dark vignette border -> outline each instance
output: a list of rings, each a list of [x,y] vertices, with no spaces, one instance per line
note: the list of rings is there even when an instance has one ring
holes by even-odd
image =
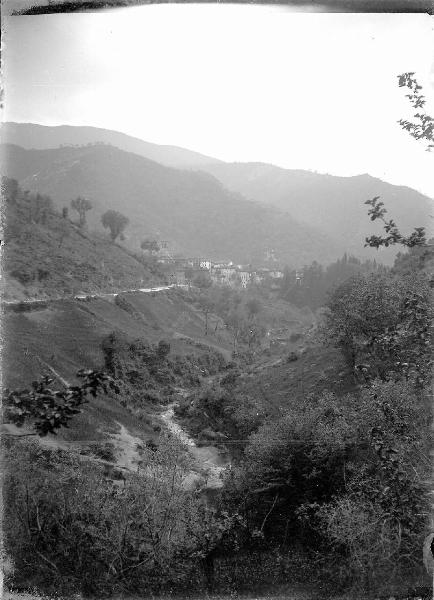
[[[190,2],[195,4],[217,3],[221,4],[272,5],[288,6],[301,12],[305,10],[326,13],[330,12],[353,13],[421,13],[434,14],[434,0],[293,0],[213,0],[197,0]],[[41,0],[44,4],[38,4],[21,11],[15,11],[12,15],[34,15],[94,11],[112,8],[156,4],[176,3],[181,4],[190,3],[189,0],[66,0],[58,1],[54,0]]]

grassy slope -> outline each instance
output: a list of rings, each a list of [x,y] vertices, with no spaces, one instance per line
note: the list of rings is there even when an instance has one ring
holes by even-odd
[[[297,349],[295,345],[289,344],[271,359],[255,366],[248,375],[242,377],[237,387],[237,391],[258,399],[278,410],[311,394],[319,394],[327,390],[332,390],[338,395],[346,393],[354,389],[353,380],[343,360],[341,353],[334,349],[314,345],[308,346],[297,360],[293,362],[287,362],[286,357],[290,348]]]
[[[5,231],[6,243],[3,256],[3,269],[6,276],[3,283],[5,299],[22,299],[28,297],[53,297],[75,294],[82,291],[105,291],[146,286],[158,281],[158,276],[154,275],[128,251],[105,237],[93,235],[79,228],[69,220],[53,212],[48,215],[46,224],[29,222],[28,205],[23,199],[19,199],[16,206],[6,206],[6,226]],[[41,279],[39,271],[44,272]]]
[[[209,344],[213,348],[220,348],[223,353],[229,354],[230,341],[224,334],[204,336],[204,324],[202,315],[179,297],[176,291],[151,294],[138,293],[124,295],[128,302],[135,309],[133,315],[118,306],[115,302],[97,298],[87,302],[69,300],[52,304],[45,308],[24,312],[7,311],[3,318],[3,335],[5,342],[3,357],[3,384],[12,388],[22,388],[44,372],[49,374],[48,364],[67,381],[74,381],[75,372],[81,368],[100,368],[104,365],[100,342],[109,332],[116,331],[132,340],[138,338],[153,344],[164,338],[171,343],[172,353],[183,355],[205,353],[205,348],[183,341],[183,336],[193,339],[205,346]],[[102,398],[94,402],[75,420],[69,437],[88,439],[93,436],[98,428],[112,428],[115,419],[136,431],[138,424],[124,408],[110,400]],[[155,412],[155,407],[148,407],[150,416]]]

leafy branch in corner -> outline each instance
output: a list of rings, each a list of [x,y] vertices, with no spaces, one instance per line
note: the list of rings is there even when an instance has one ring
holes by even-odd
[[[47,376],[41,377],[38,381],[34,381],[31,388],[18,391],[5,389],[3,398],[4,416],[4,421],[12,423],[20,428],[25,422],[31,421],[37,435],[43,437],[49,433],[56,434],[56,430],[68,426],[69,421],[77,414],[81,412],[81,406],[89,400],[89,396],[96,397],[99,391],[107,393],[111,390],[119,394],[119,389],[111,377],[102,372],[83,369],[77,372],[77,377],[82,380],[82,385],[67,385],[65,390],[53,389],[52,385],[54,380]]]
[[[406,95],[413,107],[417,112],[413,115],[417,122],[409,121],[401,118],[398,122],[404,130],[408,131],[411,136],[417,140],[422,140],[428,142],[426,150],[429,151],[434,147],[434,131],[434,118],[426,114],[424,107],[426,103],[425,97],[421,93],[422,87],[413,76],[414,72],[407,72],[398,76],[399,83],[399,87],[407,87],[411,92]]]
[[[427,246],[425,227],[421,227],[415,228],[413,232],[408,236],[403,236],[399,231],[393,219],[386,220],[385,215],[388,213],[384,207],[384,203],[380,201],[380,197],[378,196],[364,202],[371,207],[368,212],[371,221],[381,220],[385,226],[383,228],[386,234],[384,237],[375,235],[366,238],[365,248],[367,246],[378,248],[382,246],[387,247],[391,245],[399,244],[411,248],[417,246]]]
[[[378,196],[364,203],[371,207],[368,212],[371,221],[380,220],[385,224],[383,228],[386,234],[384,237],[375,235],[366,238],[365,246],[377,248],[383,246],[387,247],[391,245],[399,244],[411,248],[418,246],[431,246],[427,243],[426,236],[426,232],[424,227],[415,228],[413,232],[408,236],[403,236],[399,231],[395,223],[392,219],[386,220],[385,216],[387,212]],[[414,109],[418,111],[413,116],[419,122],[412,122],[402,119],[398,121],[402,128],[410,133],[410,135],[416,139],[430,142],[434,142],[434,118],[426,114],[423,109],[426,103],[425,97],[421,93],[422,87],[413,76],[414,72],[407,72],[398,76],[399,87],[407,87],[411,93],[406,95]],[[434,143],[428,143],[427,151],[434,147]]]

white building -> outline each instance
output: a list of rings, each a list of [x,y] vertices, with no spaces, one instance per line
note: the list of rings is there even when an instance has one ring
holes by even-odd
[[[212,263],[211,260],[205,259],[200,259],[199,262],[199,266],[201,269],[205,269],[209,271],[210,271],[212,267]]]
[[[241,286],[244,288],[246,288],[251,279],[251,275],[250,271],[240,270],[239,269],[238,274],[240,278]]]

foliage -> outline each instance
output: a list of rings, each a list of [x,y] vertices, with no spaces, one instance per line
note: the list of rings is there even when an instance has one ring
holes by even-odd
[[[402,128],[407,131],[413,138],[427,142],[427,150],[430,151],[434,146],[433,142],[434,140],[434,118],[426,114],[423,110],[426,103],[425,97],[421,93],[422,87],[418,84],[413,72],[407,72],[398,76],[399,84],[400,87],[407,87],[411,93],[407,95],[413,108],[418,111],[413,116],[419,122],[413,122],[402,119],[398,121]],[[416,246],[427,246],[425,228],[421,227],[415,228],[413,232],[408,236],[402,235],[392,219],[386,221],[385,216],[387,212],[382,201],[381,203],[378,196],[364,202],[372,207],[368,211],[371,221],[380,220],[384,223],[383,229],[387,235],[383,237],[374,235],[366,238],[365,246],[369,246],[377,248],[384,246],[399,244],[405,247],[412,248]]]
[[[196,274],[192,281],[192,284],[201,290],[203,290],[207,289],[212,286],[212,281],[207,271],[203,271]]]
[[[280,288],[280,295],[290,303],[300,307],[305,306],[316,309],[325,304],[330,293],[338,286],[354,276],[376,272],[380,273],[386,272],[387,268],[373,260],[362,261],[356,257],[344,253],[343,257],[325,267],[315,261],[303,268],[301,276],[297,279],[297,272],[288,268],[285,269]]]
[[[375,577],[386,572],[393,577],[403,568],[415,568],[419,563],[417,552],[424,534],[424,518],[427,514],[428,504],[424,486],[424,479],[429,468],[428,445],[419,434],[427,425],[424,408],[409,385],[375,382],[371,388],[364,390],[361,399],[358,419],[363,437],[369,445],[369,455],[372,460],[347,465],[347,477],[345,494],[335,497],[332,501],[317,508],[319,530],[331,544],[332,552],[348,556],[348,576],[360,580],[369,587]]]
[[[427,151],[431,150],[434,146],[434,118],[430,116],[423,110],[426,103],[425,97],[421,94],[422,87],[413,76],[416,74],[413,72],[407,72],[398,76],[399,83],[399,87],[407,87],[411,93],[405,96],[409,99],[412,107],[418,111],[413,115],[417,122],[412,122],[401,118],[398,122],[404,130],[408,131],[411,136],[417,140],[422,140],[427,143]]]
[[[159,358],[163,359],[167,357],[169,355],[170,351],[170,343],[165,340],[160,340],[157,346],[156,353]]]
[[[121,235],[129,223],[129,220],[126,216],[119,212],[114,210],[108,210],[102,215],[101,220],[102,224],[105,229],[109,228],[112,241],[115,241],[117,237]]]
[[[109,376],[101,372],[83,369],[77,372],[77,376],[84,381],[81,385],[67,385],[63,390],[53,389],[53,379],[47,376],[42,377],[39,381],[33,381],[31,389],[13,390],[5,389],[3,399],[4,415],[6,420],[21,428],[29,420],[38,435],[44,436],[50,433],[54,435],[59,428],[68,427],[69,421],[77,414],[81,412],[81,406],[89,400],[89,396],[96,397],[98,392],[102,391],[106,393],[110,390],[118,391],[117,386]]]
[[[199,389],[181,401],[175,411],[178,417],[182,418],[189,430],[194,436],[211,439],[224,445],[227,440],[238,442],[238,451],[243,449],[242,440],[246,440],[248,436],[258,428],[266,419],[270,417],[269,412],[258,400],[240,392],[236,389],[237,380],[240,374],[237,369],[228,369],[227,374],[220,379],[220,383],[215,383]],[[237,449],[231,448],[231,456],[239,456]]]
[[[342,350],[350,366],[367,379],[378,377],[385,379],[392,372],[421,383],[429,377],[430,369],[430,325],[432,317],[432,308],[430,300],[430,288],[426,277],[421,273],[413,273],[404,277],[374,275],[352,279],[341,286],[333,293],[327,305],[328,311],[325,313],[323,331],[328,341]]]
[[[79,226],[84,227],[86,223],[86,213],[93,208],[92,204],[89,200],[79,196],[71,201],[71,208],[77,212],[79,216]]]
[[[152,255],[157,253],[160,251],[160,247],[157,241],[155,240],[154,240],[147,239],[143,240],[140,246],[142,250],[146,250],[147,251]]]
[[[111,462],[115,462],[116,458],[116,452],[115,445],[111,442],[100,443],[96,442],[88,445],[87,448],[93,455],[103,460]]]
[[[145,410],[149,408],[147,404],[164,403],[170,402],[171,397],[177,397],[179,388],[192,388],[199,387],[203,378],[217,373],[225,367],[225,361],[221,354],[208,349],[203,355],[197,356],[193,355],[179,356],[171,354],[169,341],[162,340],[155,346],[150,345],[140,339],[136,340],[130,340],[112,331],[102,342],[102,347],[106,369],[122,389],[121,403],[132,409]]]
[[[147,595],[161,590],[191,585],[192,580],[201,585],[201,562],[224,538],[236,523],[234,517],[208,509],[196,494],[183,490],[183,483],[190,467],[183,449],[174,439],[161,438],[157,449],[143,449],[141,473],[130,473],[124,485],[118,487],[105,477],[101,466],[71,453],[46,449],[32,443],[8,444],[6,461],[8,472],[5,489],[5,534],[6,549],[14,562],[16,570],[10,583],[34,585],[41,591],[78,592],[88,595],[104,595],[129,591]]]
[[[24,192],[19,186],[11,183],[12,189],[18,189],[13,201],[4,203],[4,238],[6,243],[3,254],[3,265],[6,285],[5,294],[15,295],[16,286],[9,279],[8,275],[17,279],[27,289],[21,291],[31,297],[42,295],[58,297],[61,295],[70,296],[78,291],[88,292],[111,291],[115,288],[125,289],[143,287],[151,275],[149,266],[138,260],[136,256],[124,249],[120,249],[116,244],[110,244],[98,234],[89,233],[73,225],[69,219],[62,216],[62,211],[57,212],[40,194],[39,217],[36,211],[36,195]],[[162,277],[162,273],[153,268],[157,280]],[[40,273],[49,273],[48,277],[40,277]]]
[[[265,422],[250,438],[243,463],[233,469],[227,481],[225,494],[228,505],[239,508],[251,535],[263,544],[280,547],[298,542],[345,566],[353,582],[383,576],[387,566],[390,571],[414,566],[424,527],[423,517],[428,507],[423,485],[429,469],[428,444],[419,434],[428,422],[423,401],[415,392],[410,383],[377,381],[361,390],[360,394],[339,398],[329,393],[289,408],[277,420]]]
[[[47,223],[48,215],[53,212],[53,203],[52,199],[48,196],[37,193],[36,195],[26,195],[29,203],[29,222],[40,223],[44,225]]]
[[[2,175],[1,180],[1,194],[5,201],[12,204],[16,201],[19,191],[18,182],[14,179],[9,178]]]
[[[380,201],[378,196],[364,203],[372,207],[368,211],[371,221],[381,220],[384,224],[385,237],[374,235],[366,238],[365,246],[378,248],[382,246],[387,247],[391,245],[399,244],[409,248],[426,245],[426,233],[424,227],[415,228],[413,232],[408,236],[403,236],[398,229],[395,223],[392,219],[386,221],[385,216],[388,213],[384,207],[384,203]]]

